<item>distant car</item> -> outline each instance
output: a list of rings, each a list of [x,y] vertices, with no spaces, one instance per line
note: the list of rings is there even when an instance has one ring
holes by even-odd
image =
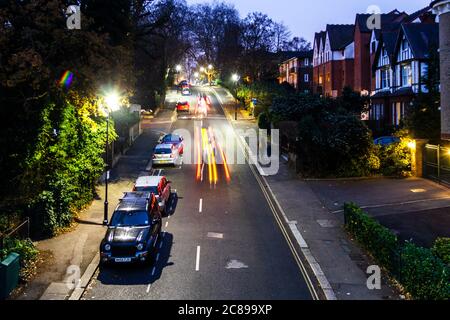
[[[385,137],[380,137],[374,140],[374,144],[382,146],[387,146],[396,143],[400,142],[400,140],[398,137],[390,136],[383,136]]]
[[[153,115],[153,110],[149,109],[150,110],[142,109],[141,112],[141,116],[145,118],[150,117],[154,116]]]
[[[190,113],[191,109],[190,105],[188,101],[179,101],[176,106],[177,110],[178,113],[185,112],[186,112]]]
[[[191,92],[189,88],[183,88],[182,91],[182,95],[185,96],[190,96],[191,94]]]
[[[134,191],[141,192],[149,192],[155,195],[158,202],[158,207],[161,213],[164,214],[167,212],[166,207],[170,200],[171,192],[172,194],[171,186],[171,182],[167,180],[167,178],[163,176],[144,176],[138,178],[133,189]]]
[[[160,144],[155,147],[153,156],[152,161],[153,161],[153,165],[173,165],[175,166],[181,164],[182,160],[180,155],[179,152],[178,147],[171,144]]]
[[[100,263],[103,265],[109,263],[153,262],[157,248],[157,243],[161,234],[162,222],[162,218],[155,195],[149,192],[127,192],[120,201],[113,214],[104,238],[101,242],[100,247]]]
[[[176,134],[168,134],[164,136],[159,140],[160,145],[161,144],[170,144],[177,148],[180,155],[183,155],[184,151],[184,145],[183,141],[184,141],[183,137],[180,136]]]

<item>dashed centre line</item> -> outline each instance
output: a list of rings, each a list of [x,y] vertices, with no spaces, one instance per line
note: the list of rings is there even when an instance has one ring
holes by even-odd
[[[198,271],[199,271],[200,263],[200,246],[197,246],[196,261],[196,265],[195,270]]]
[[[202,213],[203,205],[203,200],[204,199],[200,198],[199,203],[199,213]]]

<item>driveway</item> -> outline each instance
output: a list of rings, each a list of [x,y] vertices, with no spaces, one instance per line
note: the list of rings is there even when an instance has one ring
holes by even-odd
[[[343,219],[343,206],[345,202],[354,202],[376,219],[397,234],[401,240],[411,240],[418,245],[429,247],[437,237],[450,237],[450,190],[429,180],[418,178],[399,179],[382,178],[378,179],[350,180],[332,180],[306,181],[323,203],[325,207]]]

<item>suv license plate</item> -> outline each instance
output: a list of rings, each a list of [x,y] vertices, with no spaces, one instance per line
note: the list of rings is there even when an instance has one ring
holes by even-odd
[[[118,263],[122,263],[131,262],[131,258],[115,258],[115,262]]]

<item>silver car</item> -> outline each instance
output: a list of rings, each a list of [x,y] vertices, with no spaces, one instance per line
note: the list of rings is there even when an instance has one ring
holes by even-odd
[[[182,157],[180,156],[178,147],[174,145],[170,144],[160,144],[155,147],[152,161],[154,166],[155,165],[181,165],[182,161]]]

